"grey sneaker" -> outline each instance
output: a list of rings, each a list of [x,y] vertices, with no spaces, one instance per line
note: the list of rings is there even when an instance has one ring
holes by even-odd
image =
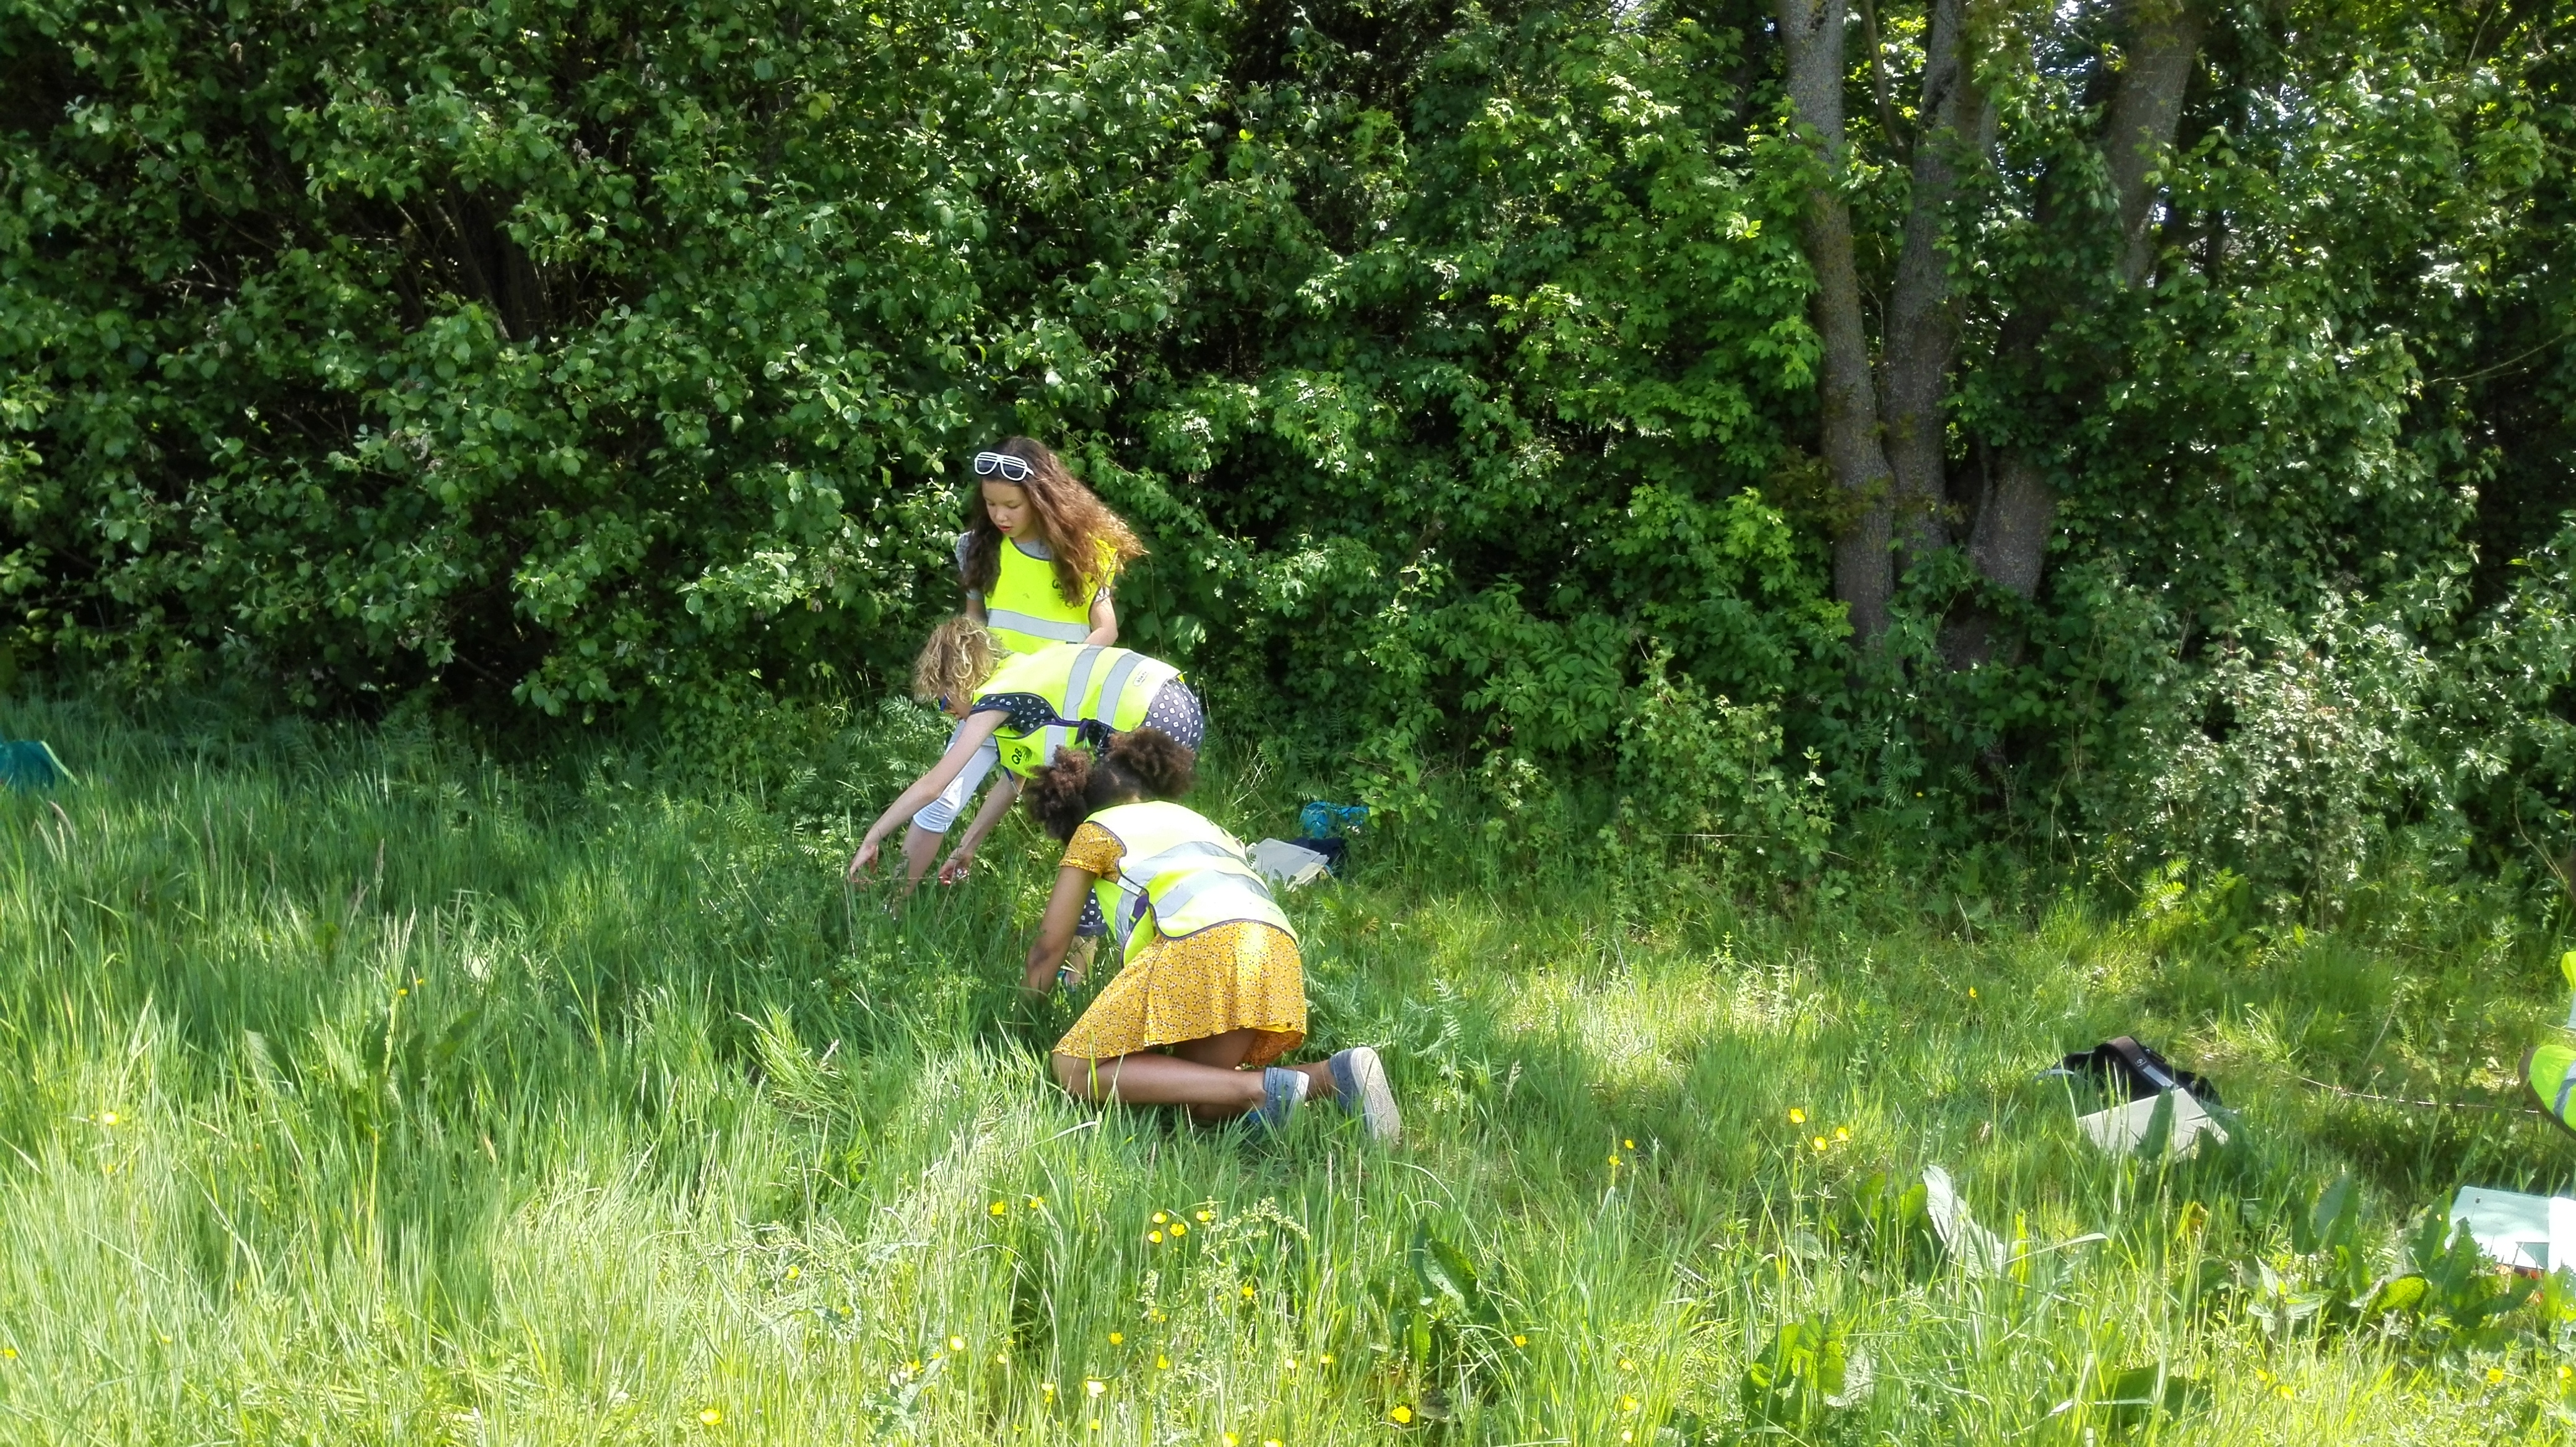
[[[1359,1115],[1374,1138],[1391,1145],[1400,1140],[1401,1124],[1400,1115],[1384,1065],[1375,1049],[1363,1046],[1345,1050],[1330,1057],[1328,1064],[1340,1106],[1348,1113]]]
[[[1264,1102],[1245,1117],[1247,1125],[1255,1134],[1275,1136],[1283,1131],[1296,1108],[1304,1101],[1309,1089],[1309,1080],[1301,1071],[1271,1066],[1263,1071]]]

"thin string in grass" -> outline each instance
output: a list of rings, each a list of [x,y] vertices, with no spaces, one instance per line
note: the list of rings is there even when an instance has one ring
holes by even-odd
[[[2543,1112],[2530,1107],[2495,1103],[2453,1102],[2397,1097],[2351,1089],[2302,1076],[2296,1078],[2303,1084],[2345,1098],[2420,1108],[2479,1111],[2544,1116]]]

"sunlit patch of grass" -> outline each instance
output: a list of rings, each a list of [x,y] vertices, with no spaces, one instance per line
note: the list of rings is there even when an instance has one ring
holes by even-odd
[[[1026,1008],[1009,989],[1052,854],[1015,824],[982,877],[895,917],[837,885],[853,816],[905,759],[880,757],[864,788],[661,786],[610,769],[507,768],[427,733],[225,724],[150,732],[83,705],[25,706],[17,727],[49,735],[92,783],[0,807],[0,1412],[37,1440],[1206,1442],[1481,1441],[2107,1442],[2134,1419],[2160,1441],[2444,1441],[2523,1430],[2569,1400],[2538,1305],[2483,1341],[2438,1347],[2418,1327],[2328,1320],[2274,1332],[2256,1309],[2266,1267],[2296,1295],[2325,1269],[2294,1249],[2291,1224],[2340,1171],[2362,1178],[2370,1271],[2397,1271],[2396,1230],[2459,1184],[2563,1185],[2570,1156],[2530,1118],[2397,1108],[2314,1092],[2299,1076],[2402,1095],[2484,1099],[2519,1041],[2557,1010],[2546,942],[2389,907],[2324,934],[2265,927],[2216,886],[2108,911],[2057,901],[2019,925],[1904,909],[1904,891],[1784,919],[1676,879],[1662,915],[1564,865],[1488,858],[1456,878],[1399,835],[1361,845],[1353,879],[1290,898],[1308,942],[1316,1047],[1385,1045],[1407,1104],[1408,1143],[1390,1155],[1318,1112],[1276,1144],[1062,1099],[1038,1068],[1066,1007]],[[2242,1147],[2192,1163],[2110,1162],[2076,1137],[2067,1091],[2032,1075],[2065,1050],[2130,1031],[2221,1072]],[[1938,1163],[2009,1257],[1999,1274],[1967,1272],[1907,1196]],[[1249,835],[1287,829],[1294,800],[1222,773],[1213,794]],[[2149,1408],[2114,1400],[2138,1371],[2189,1384]]]

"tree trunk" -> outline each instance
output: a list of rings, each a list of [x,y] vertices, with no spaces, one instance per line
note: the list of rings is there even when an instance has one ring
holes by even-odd
[[[2154,191],[2150,184],[2174,142],[2185,94],[2206,23],[2196,7],[2185,0],[2133,0],[2129,19],[2133,41],[2105,122],[2106,161],[2125,241],[2120,268],[2122,283],[2133,287],[2145,281],[2154,257],[2152,218]]]
[[[2130,0],[2124,20],[2129,43],[2105,113],[2103,147],[2121,241],[2117,275],[2125,287],[2145,283],[2154,258],[2152,219],[2156,189],[2151,183],[2172,144],[2206,21],[2189,0]],[[2053,530],[2055,499],[2042,459],[2020,447],[2005,447],[1980,495],[1968,549],[1981,575],[1996,586],[2025,599],[2036,594]],[[1991,653],[1991,622],[1979,616],[1952,633],[1947,651],[1956,665],[1981,661]],[[2020,316],[2007,330],[2007,350],[2033,354],[2059,315]]]
[[[1958,318],[1951,302],[1947,230],[1962,163],[1973,164],[1992,142],[1993,107],[1975,81],[1964,19],[1965,0],[1933,0],[1909,203],[1885,329],[1884,444],[1893,479],[1893,528],[1905,567],[1950,543],[1945,477],[1946,425],[1943,411],[1958,334]]]
[[[1835,594],[1847,607],[1859,642],[1872,644],[1886,629],[1893,578],[1890,544],[1891,470],[1879,436],[1879,415],[1861,307],[1849,209],[1830,181],[1842,169],[1845,140],[1842,87],[1846,10],[1844,0],[1779,0],[1779,15],[1787,61],[1788,89],[1794,115],[1818,151],[1819,182],[1808,192],[1802,220],[1809,260],[1816,277],[1815,316],[1823,350],[1820,399],[1822,454],[1836,484],[1856,505],[1856,519],[1835,542]]]

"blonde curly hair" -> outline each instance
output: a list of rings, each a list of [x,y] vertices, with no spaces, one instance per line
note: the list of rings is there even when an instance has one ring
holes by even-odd
[[[961,713],[975,691],[994,673],[1000,653],[986,629],[966,616],[957,616],[943,622],[933,630],[915,663],[912,681],[912,694],[922,702],[941,703]]]

